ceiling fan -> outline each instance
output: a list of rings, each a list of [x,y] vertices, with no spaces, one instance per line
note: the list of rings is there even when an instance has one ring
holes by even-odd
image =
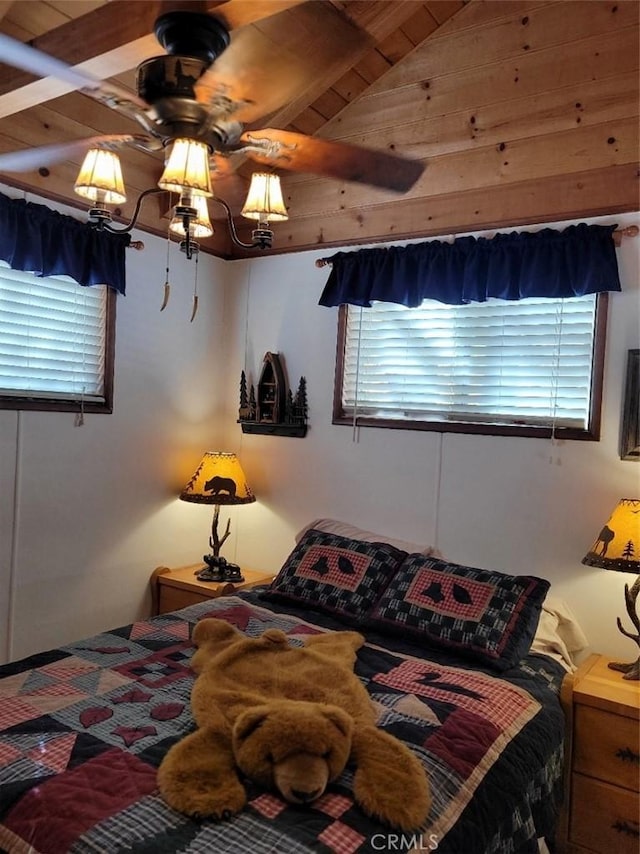
[[[161,150],[176,139],[185,137],[206,144],[212,164],[239,152],[256,162],[275,168],[361,183],[402,193],[410,189],[425,169],[422,162],[354,145],[271,128],[245,129],[282,106],[276,92],[264,87],[264,68],[243,63],[236,55],[227,67],[238,69],[238,82],[230,74],[217,72],[216,60],[225,50],[234,51],[227,26],[212,14],[182,10],[165,13],[155,21],[154,34],[166,53],[142,62],[137,69],[137,95],[109,82],[105,82],[0,33],[0,53],[3,62],[41,77],[52,76],[68,83],[139,124],[139,132],[105,135],[0,154],[0,172],[26,172],[78,156],[96,147],[113,150],[129,146],[148,152]],[[252,78],[261,94],[258,100],[251,100]]]

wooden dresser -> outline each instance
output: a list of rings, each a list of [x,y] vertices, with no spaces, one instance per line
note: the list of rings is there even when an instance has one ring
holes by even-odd
[[[624,680],[621,673],[606,667],[610,659],[600,655],[592,655],[563,685],[563,703],[568,720],[567,766],[565,795],[566,803],[558,841],[560,850],[569,854],[640,854],[640,682]]]

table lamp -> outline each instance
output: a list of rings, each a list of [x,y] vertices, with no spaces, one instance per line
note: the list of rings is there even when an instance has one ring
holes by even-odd
[[[204,455],[195,472],[180,494],[180,499],[188,502],[215,505],[209,543],[213,554],[202,556],[207,566],[196,573],[199,580],[240,582],[244,580],[239,566],[229,563],[219,554],[221,546],[229,536],[231,523],[228,518],[224,534],[220,537],[218,533],[218,524],[221,505],[232,505],[253,503],[256,499],[247,483],[245,476],[237,456],[233,453],[208,451]]]
[[[624,572],[640,573],[640,499],[621,499],[593,545],[582,561],[583,564]],[[620,632],[633,640],[640,646],[640,618],[637,611],[637,600],[640,593],[640,574],[631,587],[625,583],[625,595],[626,609],[631,622],[635,628],[636,634],[625,630],[619,617],[617,623]],[[608,665],[611,669],[623,671],[625,680],[640,680],[640,656],[636,661],[628,664],[612,662]]]

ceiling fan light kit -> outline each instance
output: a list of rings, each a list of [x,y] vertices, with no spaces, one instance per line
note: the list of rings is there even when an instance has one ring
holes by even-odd
[[[145,133],[112,134],[0,155],[0,172],[24,172],[61,162],[77,155],[86,155],[73,189],[94,204],[88,215],[93,226],[116,233],[129,232],[136,226],[143,199],[149,194],[170,191],[180,195],[169,230],[183,237],[180,247],[190,259],[199,248],[194,238],[213,234],[207,207],[207,198],[224,207],[232,242],[243,249],[264,249],[272,247],[273,235],[268,223],[288,219],[278,175],[266,171],[254,173],[241,215],[257,222],[250,244],[239,240],[230,206],[216,194],[211,179],[211,161],[239,153],[268,168],[315,174],[344,181],[353,181],[404,193],[417,181],[424,169],[423,163],[386,152],[271,128],[246,132],[240,118],[254,125],[262,115],[274,113],[274,103],[261,107],[251,96],[256,74],[263,75],[263,68],[246,60],[239,62],[240,42],[232,44],[226,24],[212,15],[182,10],[161,15],[153,25],[156,38],[167,54],[145,60],[138,66],[136,78],[137,96],[110,82],[105,82],[0,33],[0,51],[5,62],[41,77],[51,76],[70,82],[81,91],[141,126]],[[156,187],[143,191],[137,199],[133,216],[126,226],[113,226],[108,205],[120,205],[127,199],[117,150],[128,146],[149,153],[165,148],[168,152],[164,171]],[[226,50],[235,57],[228,67],[240,67],[243,73],[232,75],[216,67],[216,60]]]
[[[174,210],[174,214],[169,227],[172,232],[183,238],[187,237],[189,223],[185,224],[184,217],[186,209],[195,208],[196,212],[196,216],[190,221],[190,226],[191,235],[195,238],[205,238],[211,236],[214,232],[209,216],[206,197],[202,196],[191,196],[184,194],[181,198],[179,203]]]
[[[190,193],[194,196],[212,197],[213,193],[209,165],[209,149],[206,144],[197,140],[178,138],[173,142],[164,171],[158,183],[159,188],[172,192],[181,193]]]
[[[92,202],[117,205],[126,203],[126,197],[121,165],[118,155],[111,151],[104,149],[89,149],[80,168],[74,187],[76,193]]]
[[[279,221],[284,221],[288,219],[288,214],[283,199],[280,181],[277,175],[269,173],[253,173],[250,186],[245,203],[241,212],[244,217],[258,222]]]

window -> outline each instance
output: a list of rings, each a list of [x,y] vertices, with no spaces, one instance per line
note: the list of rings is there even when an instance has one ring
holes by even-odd
[[[454,306],[427,300],[417,309],[381,302],[364,309],[343,305],[339,309],[338,358],[334,404],[334,422],[371,426],[476,433],[598,439],[606,319],[607,295],[564,299],[527,299],[513,302],[498,300]]]
[[[81,406],[85,411],[110,412],[112,408],[113,355],[115,331],[115,291],[105,286],[81,286],[66,276],[44,277],[10,269],[0,261],[0,408],[77,411]]]

